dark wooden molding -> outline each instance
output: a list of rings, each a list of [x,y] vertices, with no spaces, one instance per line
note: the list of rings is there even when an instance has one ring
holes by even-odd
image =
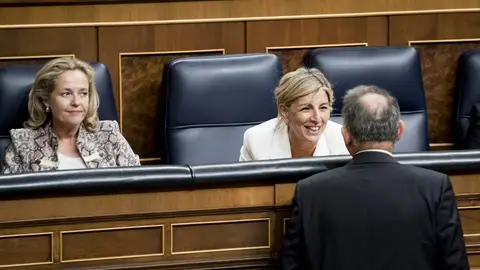
[[[183,217],[216,215],[237,214],[256,213],[268,212],[277,210],[273,207],[269,206],[258,206],[254,207],[243,207],[233,208],[215,209],[195,210],[164,212],[136,213],[134,214],[109,215],[99,216],[92,216],[68,218],[58,218],[38,220],[10,221],[0,222],[0,229],[24,227],[30,227],[47,226],[58,225],[75,224],[95,222],[106,222],[119,221],[155,219],[162,218]]]
[[[105,266],[100,267],[102,268],[90,267],[91,270],[133,270],[131,269],[140,270],[150,270],[165,269],[165,267],[173,270],[188,269],[207,270],[205,269],[214,270],[227,270],[266,269],[277,269],[278,258],[275,256],[250,256],[243,258],[231,258],[215,260],[186,260],[183,262],[160,262],[150,263],[128,264]],[[77,269],[79,270],[86,269],[82,267]]]
[[[222,0],[0,0],[0,7],[9,7],[32,6],[39,6],[62,5],[82,5],[105,4],[112,4],[135,3],[155,3],[178,2],[187,2],[210,1],[224,1]]]

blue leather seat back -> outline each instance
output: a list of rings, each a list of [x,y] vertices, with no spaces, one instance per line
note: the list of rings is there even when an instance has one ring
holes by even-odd
[[[274,91],[282,75],[282,68],[278,57],[271,54],[244,54],[240,55],[209,56],[185,58],[174,60],[168,65],[167,80],[166,130],[167,150],[167,162],[171,164],[201,164],[237,162],[243,141],[243,134],[250,127],[275,117],[277,113]]]
[[[397,98],[400,107],[402,118],[406,125],[406,129],[402,139],[395,145],[395,152],[417,152],[429,150],[428,126],[425,95],[422,78],[420,59],[418,53],[414,48],[405,46],[391,46],[387,47],[320,48],[310,52],[310,64],[323,72],[328,80],[332,83],[336,100],[332,114],[332,121],[343,123],[341,116],[342,100],[347,90],[359,85],[374,85],[384,88]]]
[[[480,50],[465,52],[460,58],[459,62],[457,79],[455,91],[455,100],[453,116],[454,124],[453,134],[454,136],[453,141],[457,149],[458,148],[462,148],[462,145],[470,125],[470,117],[474,104],[480,102]]]
[[[22,128],[24,123],[28,118],[28,96],[35,79],[36,73],[40,70],[43,65],[36,65],[22,65],[6,66],[0,67],[0,164],[3,164],[4,152],[10,141],[9,130],[16,128]],[[118,119],[109,70],[104,64],[95,62],[91,64],[95,71],[95,82],[99,95],[100,101],[99,112],[98,110],[100,120],[116,120]]]

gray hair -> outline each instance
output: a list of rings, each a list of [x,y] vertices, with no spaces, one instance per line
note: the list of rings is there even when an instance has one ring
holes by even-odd
[[[344,127],[352,136],[355,143],[366,142],[381,142],[388,141],[395,142],[397,138],[398,126],[400,119],[400,109],[396,98],[390,95],[386,90],[376,86],[370,86],[360,85],[348,91],[343,99],[342,115],[344,120]]]

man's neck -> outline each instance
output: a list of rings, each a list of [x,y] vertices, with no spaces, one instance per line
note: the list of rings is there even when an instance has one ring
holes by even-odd
[[[358,152],[377,150],[384,151],[389,153],[393,153],[393,143],[391,142],[363,142],[355,146],[355,154],[360,153]]]

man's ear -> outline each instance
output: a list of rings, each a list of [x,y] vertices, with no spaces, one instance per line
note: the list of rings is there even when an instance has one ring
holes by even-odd
[[[279,114],[281,118],[281,120],[285,123],[283,124],[288,125],[288,109],[285,105],[281,104],[280,103],[279,110]]]
[[[405,128],[405,124],[401,119],[398,124],[397,132],[397,136],[396,140],[399,141],[403,135]]]
[[[344,141],[345,145],[347,146],[352,144],[353,143],[351,134],[347,131],[345,127],[343,127],[342,126],[341,131]]]

